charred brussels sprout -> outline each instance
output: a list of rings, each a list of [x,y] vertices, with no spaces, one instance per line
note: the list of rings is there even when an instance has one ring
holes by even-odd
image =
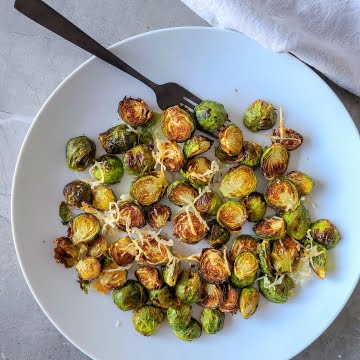
[[[209,245],[215,248],[220,248],[229,241],[230,237],[230,231],[225,228],[218,223],[216,219],[212,219],[208,224],[209,229],[205,235],[205,239]]]
[[[146,223],[145,216],[141,207],[133,202],[124,202],[118,205],[118,217],[119,219],[117,225],[118,228],[123,231],[126,231],[128,225],[129,229],[135,228],[139,228],[144,227]]]
[[[269,275],[273,272],[273,268],[271,262],[271,250],[270,241],[268,240],[263,240],[262,242],[258,243],[257,248],[257,253],[259,258],[260,264],[260,268],[263,273]]]
[[[97,164],[92,168],[91,173],[97,180],[101,180],[105,184],[114,184],[120,182],[124,172],[123,165],[122,161],[118,157],[114,155],[103,155],[97,159]]]
[[[243,145],[243,137],[242,132],[235,124],[230,124],[219,131],[219,148],[229,156],[237,156],[241,153]]]
[[[197,211],[198,211],[203,215],[212,216],[216,215],[217,210],[221,206],[222,202],[222,201],[219,195],[215,192],[210,190],[211,191],[204,192],[198,199],[194,204]]]
[[[123,124],[111,128],[104,132],[99,134],[98,138],[101,144],[105,151],[109,154],[121,154],[134,147],[137,143],[137,134],[133,131],[129,129],[127,125]]]
[[[195,117],[200,126],[204,129],[210,131],[219,130],[223,126],[225,122],[228,118],[228,115],[223,105],[214,101],[209,100],[205,100],[195,107],[194,111]]]
[[[280,129],[274,129],[273,132],[273,136],[271,137],[273,145],[274,144],[280,144],[284,146],[288,151],[291,151],[296,149],[302,144],[303,140],[303,139],[302,135],[295,131],[289,128],[284,128]]]
[[[300,247],[298,243],[294,240],[289,237],[285,237],[284,239],[274,241],[271,253],[272,264],[276,272],[280,274],[281,273],[292,272],[295,262],[299,259],[300,251]]]
[[[116,289],[117,288],[121,287],[126,283],[127,277],[127,271],[123,269],[119,269],[119,266],[114,262],[112,262],[106,265],[105,265],[102,271],[99,276],[99,281],[102,286],[108,290]]]
[[[334,247],[338,242],[342,238],[337,228],[329,220],[325,219],[321,219],[312,224],[311,225],[311,235],[314,240],[322,245],[324,245],[326,249],[330,249]]]
[[[327,252],[326,247],[322,245],[313,241],[307,239],[304,243],[305,250],[303,251],[312,259],[309,263],[311,267],[316,274],[320,279],[324,279],[326,277],[327,263]]]
[[[198,191],[190,185],[184,180],[176,180],[170,184],[167,189],[167,196],[170,201],[174,204],[178,206],[183,206],[193,202],[193,201],[198,195]]]
[[[143,253],[140,261],[146,264],[153,265],[165,265],[168,261],[168,251],[167,246],[157,242],[157,241],[149,236],[147,236],[142,246]],[[167,241],[167,239],[163,236],[159,235],[160,240]]]
[[[241,289],[252,285],[256,280],[257,279],[257,275],[256,271],[253,275],[240,280],[239,280],[233,272],[231,275],[230,280],[231,284],[237,288]]]
[[[99,235],[96,239],[91,242],[88,247],[88,251],[87,255],[90,256],[97,258],[99,258],[107,253],[108,244],[106,240],[103,236]]]
[[[135,275],[138,281],[148,290],[158,290],[162,288],[163,284],[163,282],[160,276],[159,272],[156,268],[148,266],[141,266],[135,271]]]
[[[180,306],[180,301],[178,300],[173,292],[172,288],[166,285],[160,289],[156,290],[153,290],[149,291],[149,301],[155,306],[160,307],[158,308],[168,309],[169,307],[176,308]]]
[[[216,218],[219,223],[230,231],[239,232],[241,231],[243,225],[247,219],[246,210],[243,204],[239,202],[235,201],[228,201],[221,205],[217,212]]]
[[[68,268],[72,267],[77,264],[78,260],[79,262],[80,254],[79,249],[73,244],[69,238],[65,237],[60,237],[55,240],[54,257],[57,263],[63,264],[66,268]]]
[[[299,196],[305,196],[311,193],[312,189],[313,189],[314,183],[311,177],[308,175],[304,173],[297,171],[291,171],[286,175],[286,179],[287,178],[293,182],[297,189],[299,194]]]
[[[191,158],[202,154],[209,150],[213,143],[213,141],[206,137],[199,135],[195,135],[185,142],[183,149],[184,154],[186,158]]]
[[[125,237],[111,244],[110,244],[108,248],[108,252],[110,256],[119,266],[123,266],[124,267],[134,262],[136,254],[136,249],[131,240],[129,237]]]
[[[188,161],[184,168],[185,169],[180,170],[180,174],[193,186],[197,188],[202,187],[209,185],[213,177],[214,173],[212,170],[212,162],[204,157],[196,157],[198,158],[193,158]]]
[[[184,341],[192,341],[200,337],[202,332],[201,326],[198,321],[192,318],[189,324],[185,329],[179,330],[174,330],[174,335],[180,339]]]
[[[149,145],[140,144],[125,152],[124,159],[123,158],[125,170],[131,175],[137,176],[140,175],[145,174],[153,170],[155,165],[155,160],[152,154],[152,151]]]
[[[230,271],[227,260],[224,255],[220,250],[212,249],[204,249],[200,258],[199,269],[203,277],[207,282],[217,284],[221,284],[225,282],[228,278],[230,274]]]
[[[91,242],[99,233],[101,229],[100,223],[98,219],[92,214],[83,213],[78,215],[71,221],[69,229],[69,236],[74,244],[83,244]]]
[[[186,304],[184,304],[179,307],[176,308],[168,307],[166,315],[169,326],[174,330],[178,330],[177,331],[186,329],[189,325],[191,321],[191,309],[190,305]]]
[[[261,158],[261,163],[260,163],[262,175],[268,180],[271,180],[277,177],[284,175],[287,169],[289,161],[289,154],[285,147],[279,144],[274,144],[267,148],[264,152]]]
[[[240,280],[251,278],[257,271],[259,267],[259,263],[257,257],[252,252],[248,251],[244,251],[237,256],[234,262],[234,266],[233,270],[236,277]]]
[[[238,158],[237,163],[238,161],[241,165],[245,165],[254,168],[258,167],[260,164],[261,159],[263,152],[262,147],[256,143],[254,142],[244,141],[243,143],[242,152]]]
[[[243,316],[243,318],[247,319],[252,316],[255,312],[257,308],[259,300],[259,293],[257,289],[253,288],[244,288],[241,293],[240,298],[239,306],[241,315]]]
[[[131,126],[135,128],[139,126],[143,125],[148,122],[152,115],[152,111],[148,109],[148,107],[144,100],[140,99],[137,99],[125,96],[122,101],[120,101],[118,108],[118,113],[124,122]]]
[[[66,202],[62,201],[60,204],[59,209],[59,216],[61,220],[63,225],[67,225],[71,220],[72,216],[71,212]]]
[[[247,217],[248,220],[252,222],[257,222],[264,218],[266,211],[267,204],[266,203],[263,195],[257,192],[254,192],[242,199],[242,203],[243,203],[246,209]]]
[[[204,287],[203,282],[199,273],[188,270],[183,270],[180,275],[176,284],[175,289],[177,298],[181,301],[189,304],[196,303],[202,300],[204,292]]]
[[[173,257],[172,261],[170,261],[163,267],[162,272],[164,281],[167,285],[171,286],[175,286],[181,271],[181,266],[180,261]]]
[[[283,214],[283,219],[285,220],[286,228],[286,233],[290,236],[296,240],[301,240],[306,236],[307,231],[310,227],[311,222],[309,213],[307,209],[306,209],[304,205],[300,204],[295,210],[288,211]]]
[[[92,199],[91,186],[79,180],[76,180],[69,183],[64,187],[63,192],[65,199],[67,205],[76,207],[80,208],[83,203],[91,204]]]
[[[82,171],[94,163],[96,150],[96,147],[94,142],[85,136],[79,136],[69,140],[66,146],[66,160],[67,164],[70,169],[78,171]]]
[[[119,309],[123,311],[136,310],[142,307],[147,301],[147,294],[146,290],[144,286],[138,282],[134,280],[128,280],[125,285],[120,288],[113,291],[112,296],[114,302],[118,307]]]
[[[86,281],[90,281],[96,278],[100,275],[101,269],[101,265],[99,261],[96,258],[92,257],[85,257],[78,262],[75,267],[79,277],[79,279]]]
[[[224,326],[225,314],[219,310],[215,309],[204,308],[201,313],[200,320],[203,330],[208,334],[215,334],[222,330],[223,326]]]
[[[155,204],[150,207],[147,212],[147,221],[149,225],[157,229],[159,229],[166,225],[167,222],[170,221],[171,217],[171,210],[168,206],[160,204]]]
[[[179,212],[174,218],[173,231],[174,235],[182,240],[182,242],[189,244],[194,244],[200,241],[205,235],[207,231],[204,222],[201,222],[197,216],[192,212]]]
[[[151,305],[146,305],[133,312],[132,317],[132,322],[134,327],[136,331],[145,336],[149,336],[153,335],[162,322],[164,321],[165,317],[161,309]]]
[[[164,174],[157,171],[155,171],[150,173],[140,176],[133,181],[130,188],[130,194],[140,205],[144,206],[148,206],[158,202],[165,192],[166,188],[168,184],[167,180]]]
[[[271,217],[263,219],[254,225],[253,229],[255,233],[258,237],[262,239],[273,240],[280,239],[285,236],[286,232],[285,222],[284,219],[276,216]]]
[[[217,308],[223,303],[224,297],[224,292],[222,286],[215,284],[206,283],[204,287],[204,296],[203,300],[198,304],[202,306],[203,307],[213,309]]]
[[[191,113],[185,108],[176,105],[167,109],[163,112],[162,129],[166,137],[170,140],[178,142],[183,142],[189,139],[192,135],[195,130],[195,121]]]
[[[219,310],[224,313],[229,313],[234,314],[237,312],[238,308],[238,303],[239,295],[236,289],[229,284],[225,284],[225,288],[224,299],[223,303],[220,305]]]
[[[233,244],[229,253],[229,259],[233,264],[235,260],[238,255],[239,255],[243,252],[248,251],[255,253],[256,253],[257,247],[257,243],[256,239],[249,235],[240,235],[234,240]]]
[[[275,276],[266,276],[260,280],[259,285],[259,289],[261,294],[268,300],[275,303],[285,303],[288,299],[292,297],[295,285],[292,279],[288,275],[284,275],[281,281],[275,283]]]
[[[156,144],[161,155],[161,160],[167,171],[172,172],[177,172],[181,169],[183,165],[185,160],[183,152],[180,146],[175,142],[167,140],[169,141],[159,142]]]
[[[116,202],[116,198],[115,195],[110,186],[106,185],[101,185],[92,190],[92,206],[97,209],[101,211],[108,211],[111,203]]]
[[[277,117],[275,109],[272,104],[266,102],[260,99],[258,99],[249,106],[244,115],[243,122],[246,127],[253,132],[256,132],[260,130],[266,130],[272,128],[276,123]]]

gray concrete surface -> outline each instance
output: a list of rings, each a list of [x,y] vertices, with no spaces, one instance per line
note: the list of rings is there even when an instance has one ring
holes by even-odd
[[[32,120],[41,105],[64,77],[90,56],[13,11],[13,0],[0,0],[0,144],[6,144],[0,155],[0,360],[41,360],[45,359],[64,360],[82,360],[87,358],[61,335],[42,312],[33,298],[26,284],[17,261],[11,235],[10,214],[11,184],[15,163],[21,143]],[[206,23],[188,9],[179,0],[140,0],[126,1],[104,0],[53,0],[48,2],[103,44],[108,45],[135,34],[159,28],[188,25],[206,25]],[[360,360],[360,286],[358,286],[347,305],[329,329],[307,349],[294,359],[298,360]],[[331,85],[351,114],[360,129],[360,99],[335,85]],[[296,336],[296,324],[292,324],[292,330]],[[281,338],[278,343],[273,346],[281,346]]]

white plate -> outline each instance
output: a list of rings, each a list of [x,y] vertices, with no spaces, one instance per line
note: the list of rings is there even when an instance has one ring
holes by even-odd
[[[84,133],[94,139],[117,121],[117,103],[125,95],[137,96],[146,100],[152,109],[157,109],[154,95],[150,89],[118,70],[96,59],[91,59],[71,74],[54,92],[46,102],[35,119],[23,145],[16,169],[13,189],[12,208],[13,231],[18,257],[26,280],[40,306],[57,328],[74,344],[92,358],[108,360],[123,358],[127,360],[145,358],[161,360],[170,358],[174,360],[200,358],[214,359],[238,357],[256,359],[288,359],[304,349],[326,329],[339,313],[351,294],[359,278],[359,261],[360,245],[358,228],[359,178],[358,157],[360,153],[359,135],[349,115],[340,101],[323,81],[301,62],[289,55],[273,53],[238,33],[208,28],[179,28],[156,31],[134,37],[114,45],[112,51],[154,81],[160,83],[171,81],[178,82],[204,99],[213,99],[224,104],[234,122],[240,123],[245,109],[255,99],[262,98],[284,108],[286,124],[304,135],[304,144],[298,151],[292,152],[289,170],[299,169],[311,174],[317,183],[311,199],[317,206],[311,212],[313,219],[323,217],[331,219],[340,229],[343,239],[329,254],[330,267],[327,278],[322,281],[314,279],[306,283],[287,304],[277,305],[262,299],[257,311],[251,319],[245,321],[239,314],[227,317],[225,329],[216,336],[203,336],[195,342],[185,343],[173,336],[165,324],[155,336],[147,338],[136,333],[130,322],[130,312],[121,312],[113,305],[111,297],[93,293],[86,296],[76,283],[74,270],[67,270],[54,262],[52,240],[66,233],[66,228],[61,225],[57,214],[63,186],[74,178],[75,174],[66,168],[64,153],[67,139]],[[266,144],[270,141],[262,133],[255,135],[244,129],[244,137]]]

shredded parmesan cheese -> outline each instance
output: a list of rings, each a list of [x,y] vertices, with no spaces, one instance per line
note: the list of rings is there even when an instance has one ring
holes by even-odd
[[[283,119],[282,110],[282,106],[280,106],[279,113],[279,128],[280,140],[283,140]]]
[[[79,180],[90,185],[92,189],[104,183],[105,180],[104,176],[104,172],[101,166],[102,162],[98,162],[96,160],[93,165],[89,168],[89,173],[91,177],[92,178],[80,178],[77,172],[77,176]],[[97,167],[99,171],[101,176],[101,177],[99,180],[95,178],[92,174],[92,171],[96,169]]]
[[[188,174],[190,176],[198,179],[205,182],[209,181],[210,182],[216,173],[220,170],[219,165],[217,162],[218,161],[213,160],[211,163],[211,167],[203,173],[201,174],[199,174],[195,172],[189,171]]]

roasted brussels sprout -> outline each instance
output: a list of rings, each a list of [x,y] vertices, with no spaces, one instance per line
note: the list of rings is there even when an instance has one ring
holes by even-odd
[[[168,139],[174,141],[181,143],[186,141],[191,137],[195,130],[195,121],[191,113],[185,108],[176,105],[167,109],[163,112],[162,127],[163,132]]]
[[[268,240],[262,240],[264,241],[258,243],[257,248],[257,253],[259,258],[260,264],[260,268],[263,273],[269,275],[273,272],[273,268],[271,262],[271,250],[270,241]]]
[[[229,313],[234,314],[237,312],[238,308],[238,303],[239,295],[236,289],[229,284],[225,284],[224,302],[220,305],[219,310],[224,313]]]
[[[258,99],[249,106],[244,115],[243,122],[246,127],[253,132],[256,132],[260,130],[266,130],[272,128],[276,124],[277,116],[275,109],[272,104],[266,102],[260,99]]]
[[[263,152],[262,147],[256,143],[254,142],[245,141],[243,142],[242,153],[238,156],[237,163],[238,161],[241,165],[245,165],[251,167],[251,168],[255,168],[259,166]]]
[[[225,282],[228,278],[231,272],[230,271],[227,260],[224,255],[221,251],[211,248],[209,249],[203,249],[200,259],[199,269],[203,277],[207,282],[217,284],[221,284]]]
[[[200,320],[203,330],[208,334],[215,334],[222,330],[223,326],[224,326],[225,314],[219,310],[216,309],[204,308],[201,313]]]
[[[54,257],[57,263],[63,264],[66,268],[68,268],[72,267],[77,264],[78,260],[79,262],[80,254],[79,249],[73,244],[69,238],[65,237],[61,237],[54,240],[55,247],[54,250]]]
[[[179,307],[175,308],[169,307],[166,314],[167,320],[170,327],[174,330],[183,330],[188,327],[191,321],[191,309],[190,305],[186,304],[184,304]]]
[[[284,175],[287,169],[289,161],[289,154],[285,147],[279,144],[274,144],[265,149],[262,155],[260,165],[262,174],[267,180],[271,180],[277,177]]]
[[[98,186],[92,190],[92,206],[97,209],[101,211],[108,211],[111,203],[116,202],[116,198],[115,195],[110,186],[106,185],[100,185]]]
[[[209,150],[213,143],[213,140],[210,139],[201,135],[195,135],[185,142],[183,149],[184,154],[186,158],[191,158],[202,154]]]
[[[252,222],[257,222],[264,218],[266,211],[267,204],[266,203],[263,195],[257,192],[254,192],[242,199],[242,203],[243,203],[246,209],[247,217],[248,220]]]
[[[173,219],[174,224],[173,227],[173,234],[181,239],[185,243],[190,244],[194,244],[200,241],[206,235],[207,229],[204,223],[200,221],[198,217],[192,212],[179,212]]]
[[[155,204],[150,207],[147,212],[147,221],[149,225],[157,229],[159,229],[166,225],[167,222],[170,221],[172,213],[170,207],[166,205],[160,204]]]
[[[300,200],[298,192],[294,184],[289,180],[285,178],[277,178],[267,184],[264,194],[265,199],[268,205],[277,211],[287,211],[296,209],[300,205]]]
[[[288,272],[292,272],[294,265],[299,258],[300,254],[300,245],[294,240],[287,236],[283,239],[274,241],[272,246],[271,257],[272,264],[275,270],[279,274]]]
[[[320,279],[324,279],[326,277],[327,263],[327,252],[326,247],[322,245],[308,239],[304,242],[305,251],[304,249],[305,254],[306,252],[311,257],[309,263],[311,267],[316,274]]]
[[[181,266],[180,261],[175,258],[174,258],[170,261],[163,267],[162,272],[164,281],[167,285],[171,286],[175,286],[181,271]]]
[[[153,170],[155,165],[155,160],[153,156],[151,147],[147,145],[141,144],[126,151],[123,159],[124,163],[125,170],[131,175],[137,176],[145,174]]]
[[[147,236],[142,246],[143,253],[140,261],[145,264],[152,265],[165,265],[168,261],[168,250],[166,246],[158,242],[150,236]],[[165,237],[159,234],[159,238],[164,241],[168,241]]]
[[[330,249],[334,247],[338,242],[342,238],[338,230],[333,223],[326,219],[321,219],[311,224],[311,235],[314,240],[322,245],[324,245],[326,249]]]
[[[91,173],[96,179],[101,181],[105,184],[114,184],[120,182],[124,172],[123,165],[122,161],[118,157],[114,155],[103,155],[97,159],[97,165],[92,168]]]
[[[158,290],[162,288],[163,284],[163,282],[160,276],[159,272],[156,268],[148,266],[141,266],[135,271],[135,275],[138,281],[148,290]]]
[[[233,264],[235,260],[238,255],[239,255],[243,252],[248,251],[255,253],[256,253],[257,247],[257,243],[256,239],[249,235],[239,235],[234,241],[229,253],[229,259]]]
[[[246,196],[255,191],[257,184],[257,179],[253,171],[249,166],[242,165],[228,171],[224,176],[220,185],[219,189],[224,196],[230,198],[241,198]]]
[[[296,209],[288,211],[283,214],[283,219],[285,220],[286,228],[286,232],[288,235],[296,240],[301,240],[306,236],[307,231],[310,227],[311,222],[309,213],[307,209],[306,209],[304,205],[300,204]]]
[[[273,144],[280,144],[284,146],[288,151],[291,151],[296,149],[302,144],[303,140],[303,139],[302,135],[295,131],[289,128],[285,128],[279,129],[281,128],[277,129],[273,129],[273,135],[271,138]]]
[[[112,296],[114,303],[123,311],[136,310],[142,307],[146,303],[148,298],[146,290],[144,286],[138,282],[134,280],[128,280],[122,287],[117,289],[113,291]]]
[[[273,240],[280,239],[285,236],[286,232],[285,222],[284,219],[276,216],[272,216],[274,217],[265,218],[255,224],[253,228],[254,232],[258,237],[262,239]]]
[[[291,171],[286,175],[286,179],[287,178],[293,182],[297,189],[299,194],[299,196],[305,196],[311,193],[312,189],[313,189],[314,183],[311,177],[308,175],[302,172],[296,171]]]
[[[192,318],[189,324],[185,329],[179,330],[174,330],[174,335],[180,339],[184,341],[192,341],[200,337],[202,332],[202,330],[201,326],[198,321]]]
[[[118,205],[118,219],[117,226],[121,231],[126,231],[127,227],[131,228],[140,228],[145,226],[146,222],[144,212],[140,206],[132,202],[124,202]]]
[[[166,285],[160,289],[156,290],[153,290],[149,291],[149,300],[153,305],[158,307],[160,308],[167,309],[170,307],[174,308],[178,308],[180,306],[180,302],[176,297],[173,291],[173,289]]]
[[[161,155],[161,160],[167,171],[172,172],[178,172],[182,167],[184,163],[185,159],[183,152],[180,146],[175,142],[168,140],[157,144],[158,150]]]
[[[247,319],[253,315],[257,308],[259,300],[259,293],[257,289],[253,288],[244,288],[241,293],[240,298],[239,304],[240,312],[243,317],[243,318]]]
[[[243,204],[239,202],[235,201],[228,201],[221,205],[218,210],[216,217],[218,222],[223,226],[231,231],[237,232],[241,231],[243,225],[247,219],[246,210]]]
[[[98,138],[101,144],[105,151],[109,154],[121,154],[132,148],[136,145],[138,140],[135,132],[128,128],[128,126],[124,124],[121,124],[111,128],[104,132],[99,134]]]
[[[198,191],[190,185],[184,180],[176,180],[170,184],[167,189],[167,196],[170,201],[174,204],[178,206],[183,206],[193,202],[193,201],[198,195]]]
[[[204,289],[204,285],[200,275],[198,272],[187,270],[183,270],[180,274],[175,289],[177,298],[183,302],[190,304],[199,302],[203,299]]]
[[[107,253],[108,244],[106,240],[103,236],[99,235],[98,237],[89,244],[88,249],[87,255],[90,256],[97,258],[99,258]]]
[[[65,199],[67,205],[76,207],[80,208],[83,203],[91,204],[92,199],[91,186],[79,180],[76,180],[69,183],[64,187],[63,192]]]
[[[205,100],[195,107],[194,111],[195,117],[200,126],[204,129],[210,131],[219,130],[223,126],[225,122],[228,118],[228,115],[223,105],[214,101],[209,100]]]
[[[215,149],[215,155],[221,162],[230,164],[234,164],[239,162],[242,156],[242,155],[232,157],[228,155],[218,146],[216,146]]]
[[[73,218],[70,224],[69,230],[68,231],[68,235],[71,239],[74,244],[83,244],[91,242],[99,233],[101,229],[100,223],[98,219],[92,214],[82,213]]]
[[[101,265],[99,261],[96,258],[92,257],[86,257],[80,260],[79,260],[75,267],[78,274],[79,279],[87,281],[90,281],[96,278],[100,275],[101,269]]]
[[[257,271],[259,267],[259,262],[257,258],[253,252],[248,251],[244,251],[239,255],[235,258],[233,271],[237,279],[241,280],[251,278]]]
[[[222,201],[219,195],[214,191],[207,191],[202,194],[197,200],[194,205],[195,205],[196,210],[197,210],[203,215],[209,216],[213,216],[216,215],[218,208],[222,205]]]
[[[153,335],[162,322],[164,321],[165,317],[161,309],[151,305],[146,305],[133,312],[132,317],[132,322],[135,329],[141,334],[145,336],[149,336]]]
[[[241,289],[247,287],[251,286],[256,280],[257,278],[257,274],[256,271],[253,275],[240,280],[239,280],[233,272],[231,275],[230,280],[231,284],[237,288]]]
[[[69,140],[66,146],[66,160],[67,164],[70,169],[78,171],[82,171],[94,163],[96,150],[96,146],[94,142],[85,136],[79,136]]]
[[[202,187],[209,185],[213,177],[214,173],[212,170],[212,162],[204,157],[196,157],[198,158],[193,158],[188,161],[185,166],[184,169],[180,170],[180,174],[193,186],[197,188]]]
[[[153,114],[150,120],[146,122],[146,124],[142,126],[140,132],[138,132],[139,138],[139,144],[143,144],[153,146],[154,144],[154,139],[159,134],[156,134],[158,126],[158,123],[161,122],[162,116],[162,114],[157,113],[153,112]]]
[[[261,279],[259,283],[259,289],[261,294],[268,300],[275,303],[285,303],[288,299],[292,297],[295,285],[292,279],[287,275],[282,275],[281,281],[274,284],[275,280],[276,280],[275,276],[267,276]]]
[[[115,262],[111,262],[111,263],[105,265],[102,271],[99,276],[99,281],[102,286],[109,290],[114,289],[121,287],[126,283],[127,277],[127,271],[123,269],[119,268],[119,267]]]
[[[209,220],[208,225],[209,229],[206,234],[204,239],[208,242],[209,245],[215,248],[220,248],[229,241],[230,237],[230,231],[225,228],[218,223],[216,219],[214,219],[210,221]]]
[[[140,205],[144,206],[148,206],[158,202],[165,192],[168,182],[164,174],[158,171],[154,171],[147,174],[142,175],[136,178],[132,183],[130,189],[130,194]]]
[[[136,254],[136,250],[135,246],[129,237],[125,237],[113,243],[108,246],[108,252],[111,258],[119,265],[124,267],[134,262]]]
[[[221,150],[225,152],[229,156],[239,156],[242,150],[243,144],[243,136],[242,132],[236,124],[231,124],[219,130],[219,146]]]
[[[206,283],[204,287],[204,296],[203,300],[198,304],[202,306],[203,307],[213,309],[217,308],[223,303],[224,297],[224,293],[223,289],[220,285],[216,284],[214,284]]]
[[[60,203],[59,210],[59,216],[61,220],[63,225],[67,225],[71,220],[72,216],[71,212],[68,206],[65,201],[63,201]]]
[[[134,128],[143,125],[148,122],[152,115],[152,111],[148,109],[148,107],[144,100],[140,99],[137,99],[125,96],[122,101],[120,101],[118,108],[118,113],[124,122],[130,125]]]

